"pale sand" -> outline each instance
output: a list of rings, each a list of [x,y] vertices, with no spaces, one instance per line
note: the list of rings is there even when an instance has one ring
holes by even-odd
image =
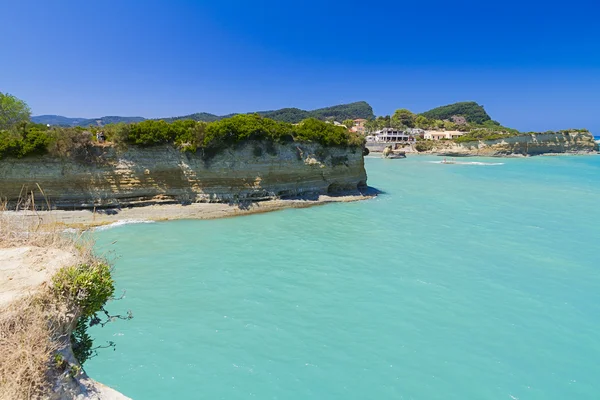
[[[34,212],[30,211],[6,211],[2,213],[5,217],[27,219],[32,223],[46,225],[55,225],[70,228],[82,229],[110,224],[122,221],[161,221],[185,219],[212,219],[238,216],[275,211],[290,208],[303,208],[337,202],[350,202],[369,199],[375,196],[368,195],[326,196],[322,195],[316,200],[271,200],[242,204],[208,203],[195,203],[187,205],[171,204],[152,205],[119,209],[97,210],[63,210],[41,211]]]
[[[21,297],[35,293],[41,285],[48,284],[52,276],[62,267],[73,265],[77,263],[77,256],[69,252],[59,249],[28,246],[27,247],[5,248],[0,248],[0,309]]]

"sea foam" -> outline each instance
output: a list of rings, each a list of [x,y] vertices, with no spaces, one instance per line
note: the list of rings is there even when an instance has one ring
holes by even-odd
[[[150,223],[154,223],[155,221],[139,219],[123,219],[125,220],[120,220],[110,224],[97,227],[93,229],[97,231],[102,231],[106,230],[125,225],[131,224]]]

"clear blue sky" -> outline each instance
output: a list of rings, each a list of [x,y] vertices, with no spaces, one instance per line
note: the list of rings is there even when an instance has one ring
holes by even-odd
[[[56,114],[75,117],[114,115],[156,117],[180,115],[202,111],[220,114],[289,107],[314,108],[361,100],[369,101],[378,116],[402,107],[418,112],[455,101],[474,100],[484,105],[491,116],[506,125],[529,131],[587,126],[600,135],[600,1],[573,0],[566,2],[515,0],[441,1],[282,1],[100,0],[94,1],[0,0],[0,89],[28,101],[34,114]]]

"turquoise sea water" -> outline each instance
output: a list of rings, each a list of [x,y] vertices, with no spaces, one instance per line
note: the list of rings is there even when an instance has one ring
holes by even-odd
[[[126,298],[109,306],[113,313],[131,309],[135,318],[92,330],[98,344],[111,340],[117,343],[116,351],[104,350],[85,367],[92,377],[136,399],[592,399],[600,399],[600,214],[600,156],[582,157],[539,157],[527,159],[462,159],[505,164],[499,165],[441,165],[435,157],[414,157],[403,160],[366,159],[369,184],[385,192],[373,200],[209,221],[182,221],[122,226],[97,233],[97,251],[115,258],[115,276],[119,290],[126,289]]]

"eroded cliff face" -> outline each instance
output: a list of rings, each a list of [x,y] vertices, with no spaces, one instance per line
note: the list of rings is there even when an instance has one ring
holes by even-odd
[[[120,151],[111,146],[94,146],[85,158],[67,159],[42,156],[0,160],[0,197],[13,204],[33,190],[38,204],[45,202],[37,185],[43,190],[45,196],[55,207],[63,209],[139,205],[167,202],[225,202],[252,201],[310,195],[333,194],[365,188],[367,179],[361,148],[338,148],[309,143],[276,144],[263,142],[249,142],[224,150],[210,158],[198,153],[183,152],[169,145],[145,148],[135,147]]]
[[[590,154],[599,152],[598,146],[593,137],[589,132],[570,132],[566,133],[538,134],[509,137],[502,139],[483,141],[462,143],[458,143],[443,141],[435,142],[433,149],[424,153],[429,153],[452,156],[515,156],[529,156],[547,154]]]

